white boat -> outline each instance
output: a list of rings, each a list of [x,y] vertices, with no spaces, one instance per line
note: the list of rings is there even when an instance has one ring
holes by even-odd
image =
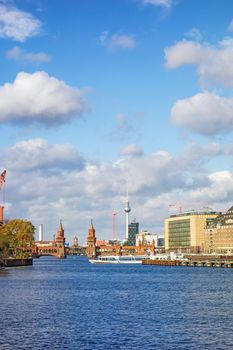
[[[140,264],[142,263],[142,259],[144,259],[147,257],[145,256],[136,256],[132,255],[118,256],[107,256],[102,255],[104,256],[98,256],[97,258],[93,259],[89,259],[89,262],[93,264]]]

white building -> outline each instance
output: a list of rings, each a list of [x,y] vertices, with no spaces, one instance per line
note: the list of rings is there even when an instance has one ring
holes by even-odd
[[[158,234],[154,233],[149,233],[149,232],[145,230],[140,232],[136,235],[136,246],[143,245],[151,245],[154,240],[155,247],[158,247]]]

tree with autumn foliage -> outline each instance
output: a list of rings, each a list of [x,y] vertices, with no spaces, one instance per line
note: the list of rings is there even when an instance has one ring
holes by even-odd
[[[0,233],[0,254],[5,257],[8,253],[8,257],[19,258],[24,258],[28,257],[29,253],[30,247],[34,239],[35,228],[31,222],[26,220],[14,219],[15,220],[10,220],[6,222],[1,226]]]

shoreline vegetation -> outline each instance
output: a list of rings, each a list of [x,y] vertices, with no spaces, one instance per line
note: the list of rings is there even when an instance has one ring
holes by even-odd
[[[31,258],[23,258],[21,259],[10,258],[6,259],[2,259],[0,262],[0,270],[7,267],[19,267],[32,266],[33,264],[33,259]]]
[[[30,246],[34,240],[35,228],[31,222],[26,220],[15,219],[6,221],[0,226],[0,267],[28,266],[32,265],[32,259],[30,256]]]

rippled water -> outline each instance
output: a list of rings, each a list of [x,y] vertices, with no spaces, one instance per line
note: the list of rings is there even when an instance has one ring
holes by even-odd
[[[41,258],[34,261],[34,267],[16,268],[9,269],[5,272],[0,272],[0,350],[25,349],[143,349],[196,349],[233,349],[233,306],[233,269],[209,268],[145,266],[106,265],[102,266],[88,264],[86,257],[70,257],[65,260],[57,260],[53,258]]]

